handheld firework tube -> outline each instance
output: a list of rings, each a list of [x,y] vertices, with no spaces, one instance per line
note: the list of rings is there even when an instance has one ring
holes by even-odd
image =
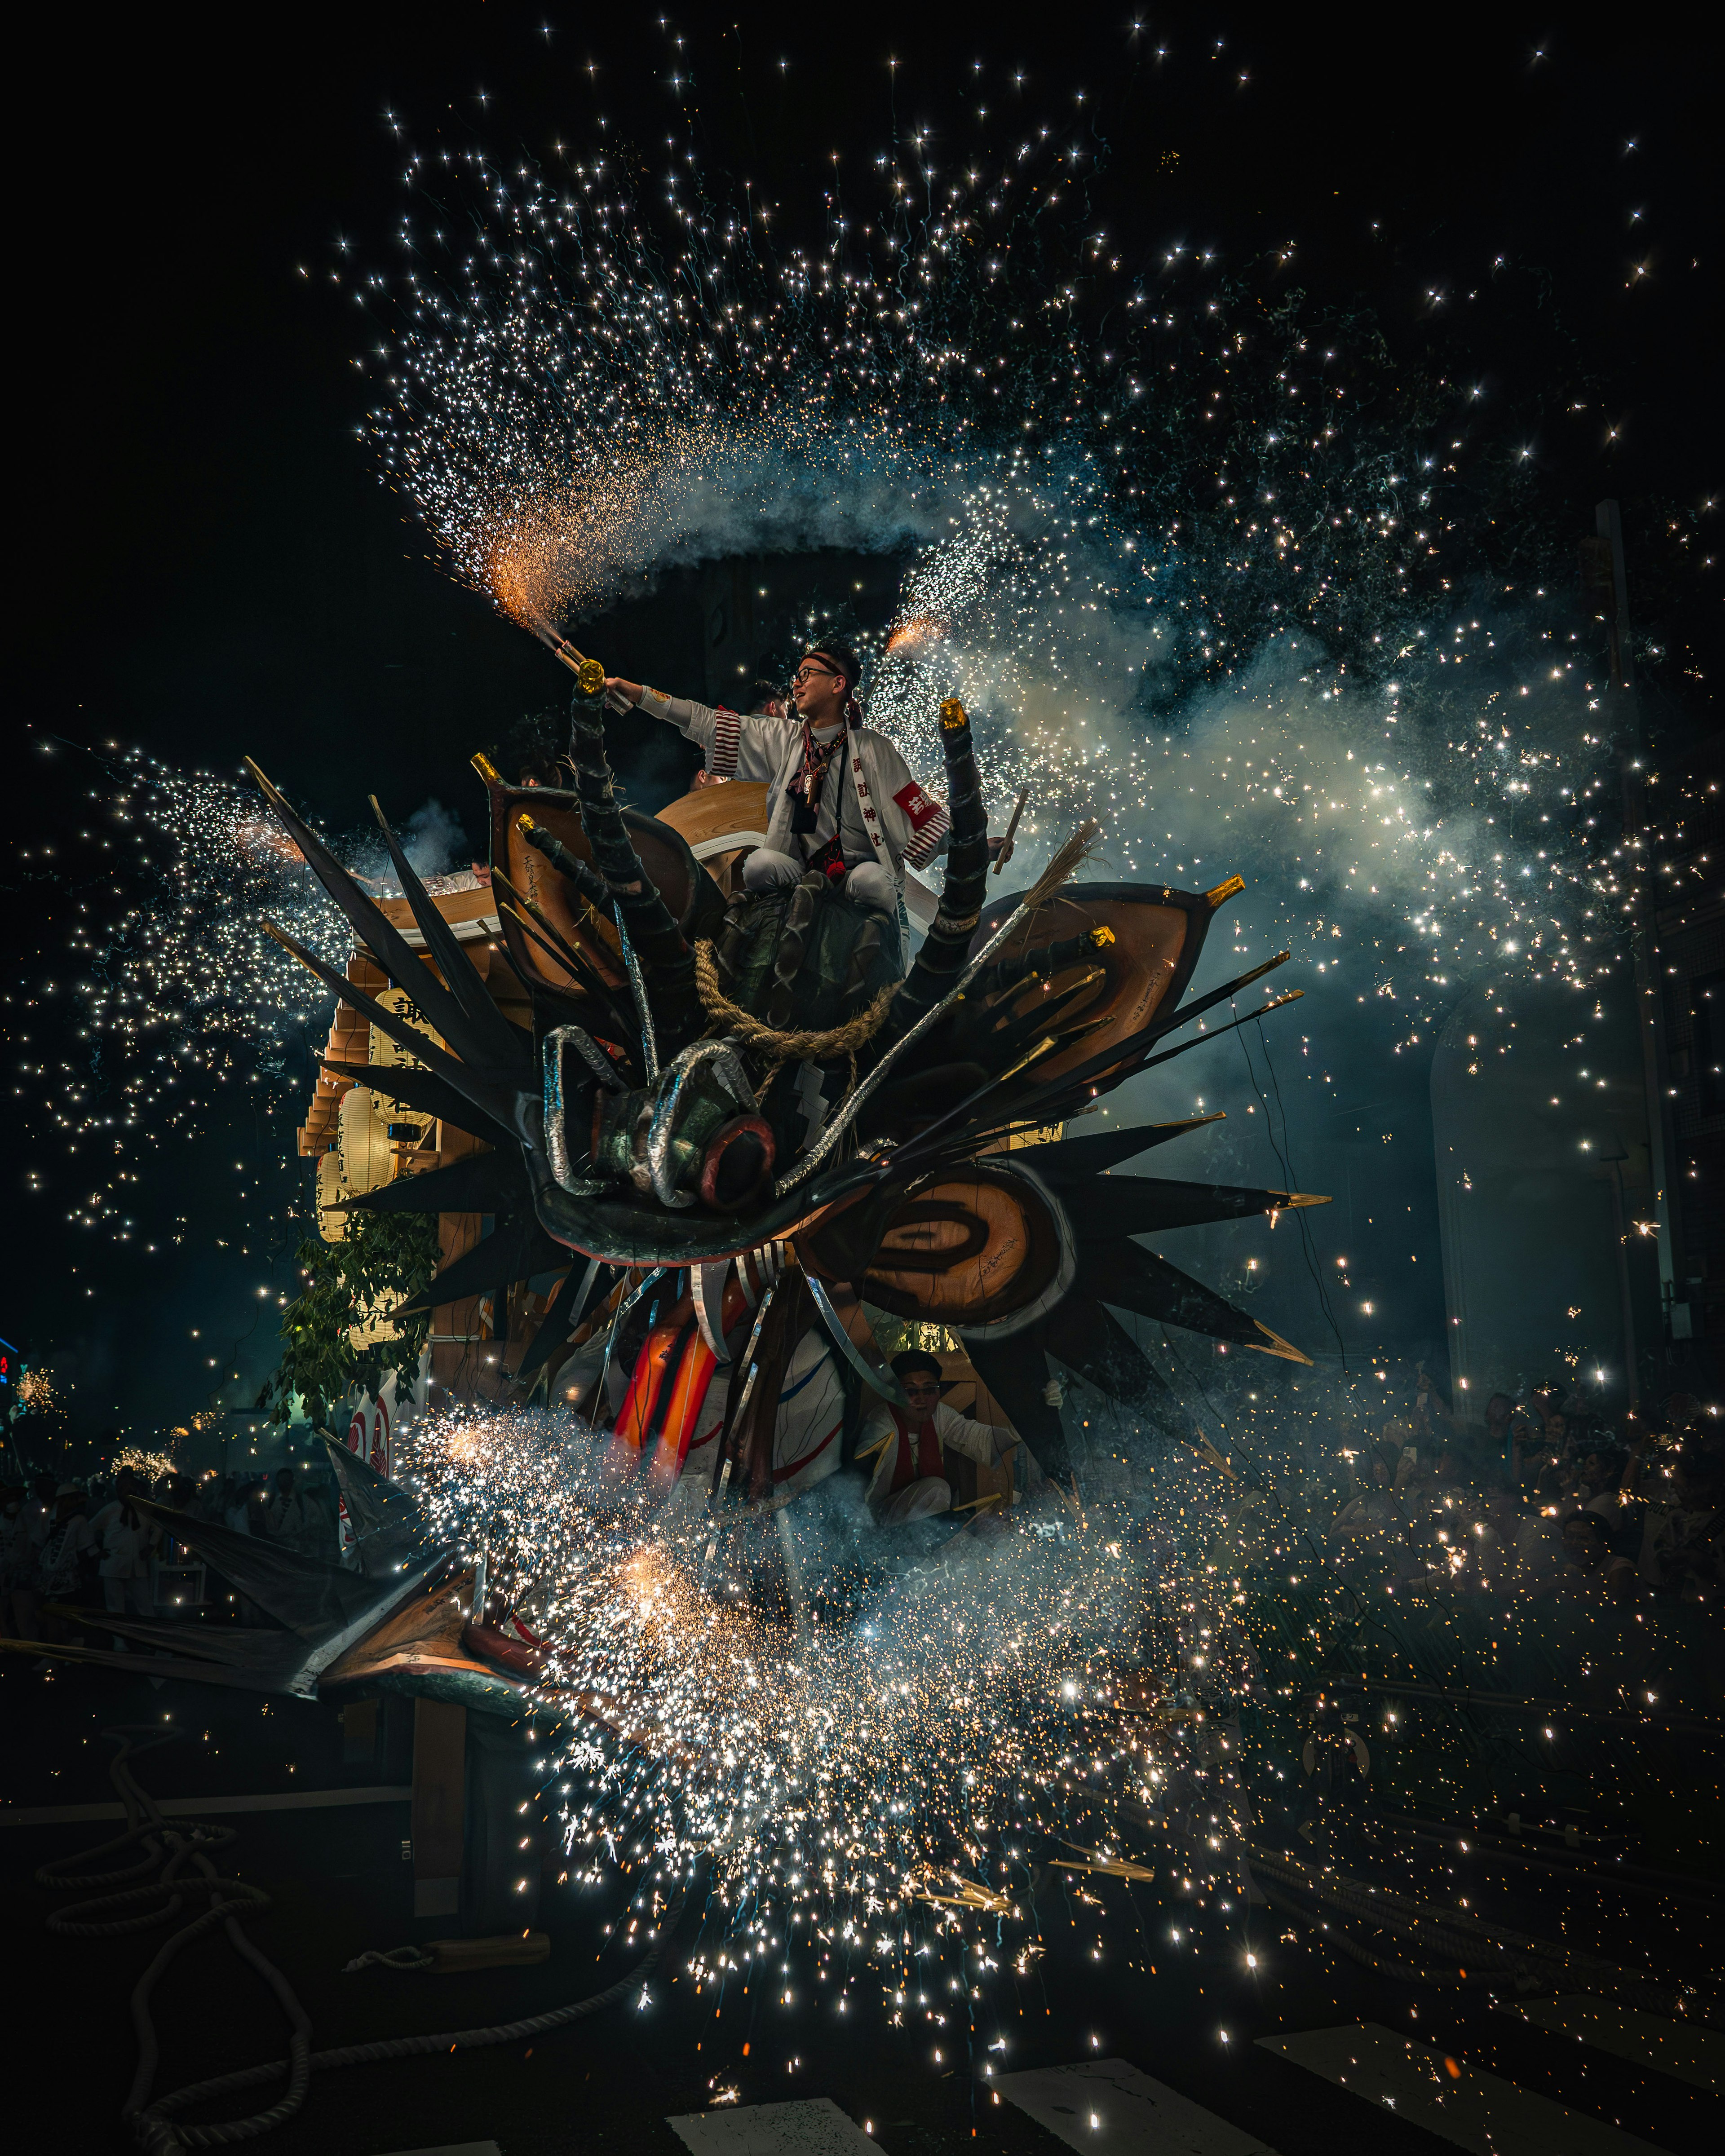
[[[987,820],[975,762],[971,724],[957,699],[947,699],[940,708],[952,834],[944,888],[937,916],[876,1038],[877,1054],[885,1052],[942,998],[966,964],[985,891],[988,865]]]
[[[588,675],[583,670],[572,706],[571,755],[584,829],[597,866],[626,927],[628,937],[649,979],[652,1005],[661,1060],[666,1065],[704,1029],[706,1022],[696,989],[693,954],[630,842],[615,801],[613,778],[603,744],[603,671],[595,694],[587,693]]]
[[[1114,931],[1104,925],[1098,925],[1048,945],[1030,945],[979,972],[967,993],[982,1000],[1029,979],[1051,980],[1059,972],[1116,942]]]

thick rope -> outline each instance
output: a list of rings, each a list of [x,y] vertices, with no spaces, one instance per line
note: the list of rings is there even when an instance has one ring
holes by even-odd
[[[215,1896],[208,1909],[171,1934],[138,1981],[131,2003],[139,2060],[122,2113],[146,2156],[178,2156],[184,2149],[226,2146],[256,2138],[285,2123],[301,2109],[314,2070],[495,2046],[552,2031],[603,2010],[643,1987],[664,1953],[686,1908],[693,1880],[671,1899],[659,1922],[657,1938],[636,1967],[596,1994],[516,2021],[485,2027],[429,2033],[313,2052],[311,2021],[285,1976],[248,1938],[237,1919],[270,1907],[270,1897],[259,1889],[217,1874],[205,1851],[237,1838],[234,1829],[193,1827],[169,1819],[131,1773],[128,1758],[180,1733],[169,1725],[107,1730],[120,1748],[109,1774],[128,1815],[126,1831],[70,1861],[74,1867],[141,1843],[145,1855],[138,1864],[102,1873],[45,1865],[35,1875],[39,1884],[59,1889],[112,1886],[154,1872],[149,1883],[81,1903],[49,1917],[49,1928],[67,1936],[115,1937],[170,1922],[181,1912],[187,1892]],[[275,1995],[289,2026],[289,2056],[151,2097],[160,2054],[150,1999],[157,1979],[183,1947],[218,1927]],[[171,2115],[186,2107],[274,2082],[286,2084],[275,2103],[248,2118],[205,2125],[178,2124]],[[150,1901],[157,1907],[123,1917],[110,1913]]]
[[[696,946],[695,968],[697,993],[710,1019],[746,1045],[764,1055],[768,1067],[759,1090],[763,1092],[779,1067],[790,1061],[822,1061],[847,1053],[853,1060],[853,1084],[855,1055],[882,1026],[898,984],[884,986],[861,1012],[840,1026],[823,1030],[781,1031],[772,1028],[726,997],[720,988],[713,944],[703,940]]]

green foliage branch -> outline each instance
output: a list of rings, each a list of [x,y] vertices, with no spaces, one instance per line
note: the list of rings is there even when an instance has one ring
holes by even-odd
[[[258,1404],[277,1425],[290,1422],[296,1394],[315,1423],[323,1421],[328,1404],[345,1396],[357,1381],[374,1392],[385,1369],[414,1367],[429,1332],[429,1310],[397,1320],[389,1332],[356,1350],[349,1333],[419,1300],[438,1270],[438,1236],[435,1219],[427,1215],[361,1213],[352,1213],[346,1240],[331,1245],[313,1236],[302,1243],[296,1255],[305,1285],[282,1314],[280,1365],[263,1388]]]

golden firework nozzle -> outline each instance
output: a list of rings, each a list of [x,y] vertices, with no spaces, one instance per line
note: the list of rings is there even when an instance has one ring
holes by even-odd
[[[962,703],[956,698],[949,697],[942,701],[939,708],[939,716],[943,730],[948,732],[957,732],[968,724],[968,715]]]
[[[1245,889],[1245,880],[1242,875],[1236,875],[1204,894],[1207,902],[1212,911],[1219,908],[1230,899]]]
[[[525,835],[530,836],[539,828],[532,817],[527,812],[522,811],[516,819],[516,828]]]
[[[591,697],[599,695],[603,689],[605,679],[604,670],[600,662],[583,654],[572,644],[553,632],[548,644],[554,655],[574,674],[583,695]]]
[[[504,783],[499,773],[483,752],[475,752],[470,759],[471,764],[488,787],[501,788]]]

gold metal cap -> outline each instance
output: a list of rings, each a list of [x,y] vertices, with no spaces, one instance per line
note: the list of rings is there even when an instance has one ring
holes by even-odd
[[[1214,911],[1245,889],[1245,880],[1242,875],[1235,875],[1204,894],[1208,905]]]
[[[961,702],[956,698],[947,698],[939,706],[939,715],[943,730],[954,732],[968,724],[968,715]]]
[[[488,787],[501,788],[504,783],[497,771],[483,752],[475,752],[470,759],[471,764]]]

